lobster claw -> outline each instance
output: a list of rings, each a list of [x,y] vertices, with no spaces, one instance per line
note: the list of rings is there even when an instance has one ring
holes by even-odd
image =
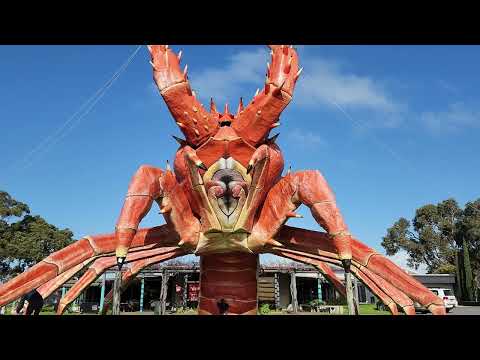
[[[286,45],[267,45],[271,50],[271,62],[267,65],[266,78],[263,91],[257,91],[254,98],[238,117],[237,121],[232,124],[232,127],[240,137],[256,147],[263,142],[273,128],[279,126],[279,119],[281,114],[291,101],[296,83],[299,78],[300,72],[298,54],[293,47]]]
[[[219,127],[217,120],[213,115],[209,113],[197,99],[195,93],[192,89],[188,80],[188,65],[181,69],[180,64],[181,54],[177,55],[166,45],[147,45],[152,59],[151,64],[153,68],[154,80],[175,121],[184,135],[186,143],[195,146],[197,146],[208,139]]]

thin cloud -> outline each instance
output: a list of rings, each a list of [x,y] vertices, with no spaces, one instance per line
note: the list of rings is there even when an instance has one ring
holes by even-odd
[[[357,75],[343,70],[340,61],[334,62],[315,55],[311,55],[308,47],[302,47],[298,50],[301,54],[300,60],[304,70],[295,92],[295,103],[301,105],[317,106],[332,105],[333,102],[350,109],[363,109],[381,112],[387,120],[385,127],[396,127],[399,122],[392,114],[401,108],[387,93],[378,81],[370,77]],[[232,101],[237,97],[242,96],[249,102],[249,96],[253,96],[256,88],[263,86],[265,77],[266,65],[269,60],[268,52],[266,48],[239,52],[228,59],[224,68],[207,68],[197,72],[193,71],[190,78],[193,87],[203,101],[207,101],[211,97],[221,102]],[[245,94],[245,87],[251,88],[251,94]],[[391,121],[394,117],[395,121]]]
[[[310,132],[297,129],[295,129],[287,134],[287,139],[292,142],[297,146],[308,148],[315,148],[328,146],[327,141],[318,135]]]
[[[212,97],[219,102],[225,102],[237,98],[242,95],[242,90],[246,84],[252,87],[252,92],[249,96],[253,97],[255,89],[263,85],[268,53],[265,49],[260,48],[253,51],[246,51],[240,52],[234,55],[227,60],[227,65],[223,68],[207,68],[199,72],[192,71],[190,78],[192,86],[200,98],[205,101]],[[251,100],[246,96],[247,101]]]
[[[480,111],[477,109],[470,108],[465,104],[460,102],[456,103],[450,104],[446,110],[437,112],[424,112],[419,116],[422,122],[430,132],[436,134],[453,133],[457,133],[462,130],[480,127]]]
[[[305,69],[303,77],[299,82],[297,89],[296,97],[298,104],[315,105],[319,102],[330,105],[333,103],[352,108],[359,108],[390,112],[394,111],[399,107],[387,94],[378,81],[366,76],[361,76],[343,71],[340,64],[317,57],[308,57],[302,61]]]
[[[440,87],[450,93],[455,95],[459,95],[460,92],[458,88],[450,83],[442,79],[439,79],[437,82]]]

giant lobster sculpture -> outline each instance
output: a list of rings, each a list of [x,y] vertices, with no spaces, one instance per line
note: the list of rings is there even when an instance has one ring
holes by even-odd
[[[146,266],[193,253],[200,256],[201,271],[198,314],[220,314],[219,303],[227,304],[229,314],[257,314],[257,276],[260,254],[267,253],[313,265],[345,296],[346,290],[327,263],[342,266],[366,285],[396,315],[400,306],[406,314],[415,314],[414,302],[418,302],[435,314],[445,314],[443,301],[389,260],[352,237],[336,204],[334,194],[319,171],[289,172],[283,177],[284,162],[280,148],[275,144],[276,136],[269,138],[270,131],[279,125],[279,116],[292,99],[294,88],[300,75],[297,52],[292,46],[271,45],[271,62],[267,67],[266,84],[245,107],[241,100],[236,114],[232,114],[226,105],[223,113],[219,112],[212,99],[209,111],[198,101],[189,84],[187,71],[180,68],[181,52],[177,55],[166,45],[149,46],[155,82],[173,117],[186,139],[176,138],[180,145],[175,157],[173,172],[169,166],[164,170],[150,166],[141,166],[131,181],[114,234],[88,236],[55,253],[0,287],[0,306],[7,304],[35,288],[45,298],[83,268],[89,268],[62,299],[58,308],[59,315],[90,284],[109,267],[130,263],[122,278],[122,288]],[[325,232],[317,232],[284,225],[291,218],[299,217],[294,211],[302,204],[309,208],[312,215]],[[138,230],[139,224],[154,202],[157,202],[166,222],[163,226]]]

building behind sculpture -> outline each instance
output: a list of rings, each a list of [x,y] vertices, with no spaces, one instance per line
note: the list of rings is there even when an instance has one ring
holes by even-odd
[[[294,263],[282,265],[267,265],[261,266],[258,281],[258,296],[259,304],[268,303],[272,309],[286,309],[290,304],[299,310],[308,310],[313,300],[319,300],[325,304],[334,305],[342,303],[342,299],[332,285],[313,267]],[[162,264],[143,270],[131,283],[121,297],[121,307],[123,311],[143,312],[154,311],[159,306],[162,279],[167,279],[168,283],[166,299],[167,309],[190,308],[196,308],[198,303],[199,287],[199,264],[183,265]],[[104,275],[95,281],[73,304],[73,311],[97,312],[103,304],[103,297],[111,290],[115,276],[115,271],[107,271]],[[429,288],[448,288],[455,292],[455,276],[443,274],[409,274]],[[377,298],[360,281],[355,282],[357,298],[360,304],[373,304],[377,302]],[[49,298],[46,303],[54,303],[74,284],[76,280],[72,279],[65,284],[64,288]],[[344,274],[342,269],[332,266],[339,280],[343,281]]]

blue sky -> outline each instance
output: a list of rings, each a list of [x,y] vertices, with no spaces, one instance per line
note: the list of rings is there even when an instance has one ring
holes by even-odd
[[[279,140],[287,163],[294,170],[319,169],[333,188],[338,202],[352,233],[365,243],[382,252],[381,239],[389,226],[400,217],[412,218],[416,207],[454,197],[461,204],[479,197],[479,157],[480,97],[478,93],[480,53],[479,46],[299,46],[300,62],[304,69],[291,104],[282,115]],[[73,230],[76,236],[112,232],[130,179],[141,163],[164,167],[167,159],[172,160],[177,146],[171,135],[181,135],[154,86],[146,48],[142,47],[132,62],[89,113],[79,119],[72,116],[113,74],[138,47],[132,46],[0,46],[0,124],[1,128],[0,189],[29,204],[33,213],[40,214],[56,226]],[[212,95],[221,109],[226,100],[234,110],[241,95],[247,103],[263,83],[269,52],[265,46],[171,46],[176,51],[183,49],[182,63],[188,63],[191,83],[204,105]],[[291,220],[290,225],[319,229],[306,210],[301,209],[304,219]],[[163,222],[155,206],[141,226],[154,226]],[[394,260],[404,265],[405,257],[399,254]]]

